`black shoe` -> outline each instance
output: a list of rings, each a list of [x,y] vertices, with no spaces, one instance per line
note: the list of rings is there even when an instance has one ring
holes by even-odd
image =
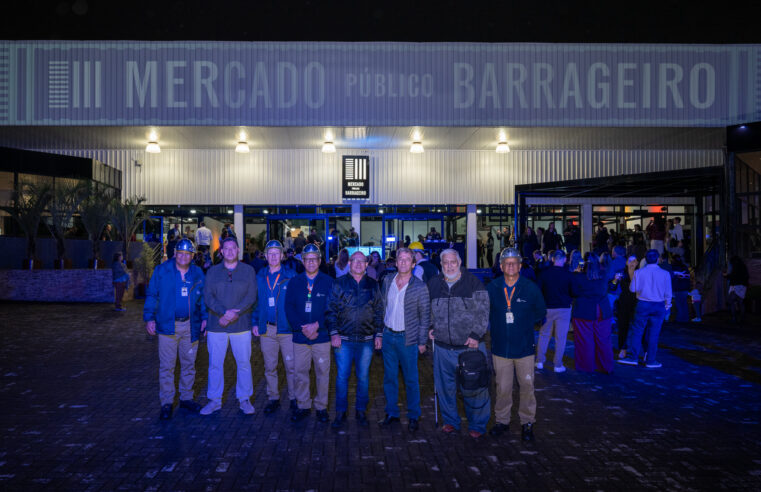
[[[335,419],[331,424],[332,428],[336,429],[341,428],[346,420],[346,413],[344,412],[340,412],[342,413],[337,413]]]
[[[201,405],[193,400],[180,400],[180,407],[185,409],[193,413],[198,414],[201,409]]]
[[[160,420],[167,420],[171,419],[172,415],[173,405],[171,404],[166,404],[161,407],[160,416]]]
[[[382,427],[388,426],[395,422],[399,422],[400,421],[399,417],[391,416],[387,414],[386,414],[385,418],[377,423]]]
[[[522,426],[522,439],[523,441],[528,442],[533,441],[534,438],[533,433],[533,424],[531,423],[527,423]]]
[[[329,418],[327,410],[323,409],[324,410],[317,410],[316,413],[316,417],[319,422],[323,423],[328,422]]]
[[[363,427],[368,427],[369,423],[366,416],[366,412],[357,410],[355,416],[357,421],[359,425]]]
[[[292,399],[291,401],[290,399],[290,410],[294,412],[298,411],[299,409],[296,399]]]
[[[291,417],[291,421],[295,422],[299,422],[311,414],[311,409],[298,409],[293,412],[293,413]]]
[[[280,406],[280,401],[278,400],[270,400],[268,404],[266,406],[264,410],[264,414],[268,415],[271,414],[277,410]]]
[[[490,435],[494,437],[498,437],[509,430],[509,425],[497,422],[491,429],[489,432]]]
[[[419,424],[417,419],[410,418],[408,422],[408,430],[411,432],[417,431],[419,428]]]

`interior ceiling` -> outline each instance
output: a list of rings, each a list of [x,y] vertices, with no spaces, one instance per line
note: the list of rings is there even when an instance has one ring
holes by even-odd
[[[241,131],[246,132],[251,149],[302,149],[319,148],[329,134],[338,149],[408,149],[416,133],[421,136],[424,147],[429,150],[495,150],[501,132],[506,136],[511,150],[589,150],[612,149],[719,149],[725,146],[725,128],[609,128],[587,127],[582,128],[480,127],[213,127],[190,126],[154,127],[141,126],[109,127],[46,126],[42,127],[16,126],[12,127],[0,127],[0,146],[44,150],[73,149],[144,149],[151,131],[156,130],[161,149],[234,149]]]

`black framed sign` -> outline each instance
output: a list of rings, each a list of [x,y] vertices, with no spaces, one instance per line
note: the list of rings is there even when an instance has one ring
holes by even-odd
[[[343,199],[369,199],[369,156],[343,156],[342,161],[342,195]]]

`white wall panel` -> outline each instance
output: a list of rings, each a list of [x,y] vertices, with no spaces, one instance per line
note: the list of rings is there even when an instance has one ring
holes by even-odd
[[[722,150],[686,150],[514,151],[508,154],[497,154],[492,151],[435,150],[419,154],[395,150],[368,151],[371,158],[371,203],[424,204],[513,203],[514,185],[677,170],[722,165],[724,157]],[[323,155],[319,150],[254,150],[249,154],[238,154],[233,151],[183,149],[162,151],[160,155],[128,150],[66,150],[59,153],[94,158],[123,171],[123,196],[144,195],[151,204],[179,205],[228,204],[341,204],[341,153]]]

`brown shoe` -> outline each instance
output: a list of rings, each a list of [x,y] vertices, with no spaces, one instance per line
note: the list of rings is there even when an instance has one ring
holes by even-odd
[[[474,430],[470,430],[469,433],[469,434],[472,438],[476,439],[480,438],[483,434],[479,432]]]
[[[457,429],[453,426],[449,424],[445,424],[442,428],[442,432],[446,434],[450,434],[456,431]]]

